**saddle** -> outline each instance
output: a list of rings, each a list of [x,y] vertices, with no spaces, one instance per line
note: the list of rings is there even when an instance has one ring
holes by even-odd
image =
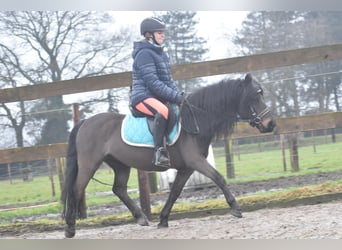
[[[137,110],[131,109],[132,114],[126,115],[122,123],[121,132],[121,136],[123,141],[127,144],[132,146],[145,147],[149,147],[153,148],[154,146],[153,133],[152,135],[154,121],[154,117],[150,116],[146,116],[145,114],[141,113]],[[181,131],[181,126],[179,120],[179,111],[178,106],[172,105],[170,109],[167,130],[166,143],[170,146],[176,143]]]

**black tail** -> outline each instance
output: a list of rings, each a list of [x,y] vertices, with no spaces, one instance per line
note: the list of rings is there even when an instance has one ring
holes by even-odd
[[[76,141],[76,137],[79,130],[84,121],[84,119],[74,126],[69,136],[67,152],[66,164],[65,177],[63,189],[62,194],[62,200],[63,208],[62,217],[67,220],[76,215],[77,211],[77,207],[75,198],[74,193],[74,184],[77,176],[78,170],[77,154]]]

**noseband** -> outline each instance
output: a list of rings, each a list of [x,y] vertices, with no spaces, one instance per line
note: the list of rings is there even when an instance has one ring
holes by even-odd
[[[255,107],[250,106],[251,115],[251,119],[249,120],[249,124],[253,127],[259,127],[261,124],[262,119],[268,114],[270,113],[270,109],[267,107],[258,114],[256,112],[254,108]]]

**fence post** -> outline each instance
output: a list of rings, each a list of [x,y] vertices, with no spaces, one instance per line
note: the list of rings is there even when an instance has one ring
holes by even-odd
[[[298,140],[298,134],[296,133],[291,133],[293,134],[289,134],[290,153],[291,163],[291,170],[294,172],[298,172],[299,170],[299,165]]]
[[[332,142],[335,143],[336,143],[336,137],[335,130],[333,127],[331,130],[331,134]]]
[[[9,162],[7,165],[8,173],[8,175],[10,183],[11,185],[13,183],[12,180],[11,168],[11,164]]]
[[[288,171],[287,170],[286,161],[285,146],[285,138],[284,134],[280,134],[280,142],[282,154],[283,168],[284,172]]]
[[[157,176],[156,172],[152,172],[148,173],[149,182],[150,192],[151,193],[156,193],[158,191],[157,180]]]
[[[47,163],[49,178],[51,182],[51,186],[52,194],[53,197],[56,195],[54,181],[53,175],[53,171],[52,169],[50,157],[49,158],[48,160],[47,158]]]
[[[233,152],[234,153],[237,155],[239,161],[241,160],[240,155],[240,147],[239,140],[238,138],[233,141],[234,143],[235,141],[235,146]]]
[[[315,135],[315,131],[311,131],[311,135],[313,148],[314,153],[316,153],[316,148]]]
[[[73,122],[75,126],[79,121],[80,119],[80,117],[79,104],[77,103],[73,103]]]
[[[63,170],[65,165],[64,162],[64,158],[56,158],[55,160],[56,162],[57,172],[59,180],[60,188],[61,194],[63,189],[64,183],[64,172]]]
[[[149,178],[148,174],[147,172],[142,170],[138,170],[138,174],[139,190],[139,197],[142,210],[149,220],[151,220],[151,214],[150,197]]]
[[[225,137],[224,140],[224,144],[225,152],[226,162],[227,178],[229,178],[231,179],[235,178],[235,172],[233,159],[232,148],[232,139],[227,137]]]

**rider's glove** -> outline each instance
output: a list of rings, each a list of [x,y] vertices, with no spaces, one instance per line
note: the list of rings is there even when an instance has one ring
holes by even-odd
[[[178,94],[176,98],[176,102],[179,106],[180,105],[184,102],[185,98],[184,92],[182,92]]]

